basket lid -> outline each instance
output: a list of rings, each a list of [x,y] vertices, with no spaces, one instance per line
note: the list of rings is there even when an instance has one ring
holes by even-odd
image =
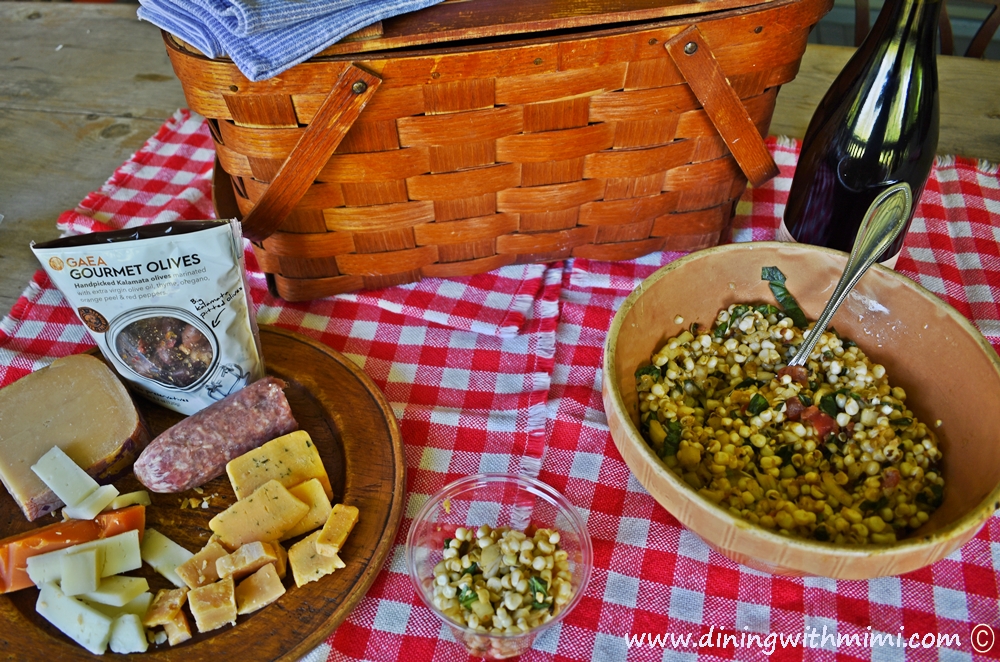
[[[446,0],[438,4],[381,21],[359,31],[322,51],[321,56],[388,50],[445,42],[526,36],[542,33],[571,33],[602,26],[619,26],[668,18],[673,18],[764,4],[769,0],[594,0],[587,2],[571,0]]]

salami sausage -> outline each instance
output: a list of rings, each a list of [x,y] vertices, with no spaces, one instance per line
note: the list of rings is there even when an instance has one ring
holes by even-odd
[[[228,461],[253,449],[270,440],[298,429],[282,389],[287,385],[281,379],[266,377],[185,419],[156,437],[140,455],[133,468],[137,479],[150,490],[161,493],[181,492],[203,484],[222,474]]]

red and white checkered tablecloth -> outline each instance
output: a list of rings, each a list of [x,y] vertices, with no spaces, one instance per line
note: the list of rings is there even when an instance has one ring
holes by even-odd
[[[640,280],[679,255],[661,252],[619,264],[578,259],[546,265],[515,266],[468,278],[439,280],[294,304],[272,298],[248,249],[251,291],[260,323],[287,327],[321,340],[355,361],[383,389],[401,424],[407,465],[407,509],[393,550],[372,588],[345,622],[306,660],[465,660],[468,655],[411,589],[401,550],[410,518],[429,495],[456,477],[488,470],[532,474],[562,491],[585,516],[595,549],[595,570],[581,603],[560,623],[539,637],[524,661],[703,660],[1000,660],[1000,641],[985,653],[973,650],[973,629],[984,624],[1000,635],[1000,517],[993,517],[976,537],[948,559],[907,575],[863,581],[778,577],[741,567],[712,551],[653,500],[630,473],[610,438],[600,396],[602,345],[615,311]],[[995,167],[962,159],[940,159],[919,205],[897,269],[942,297],[970,318],[996,348],[1000,345],[1000,178]],[[208,128],[200,117],[181,110],[97,192],[58,220],[65,233],[80,233],[168,220],[212,217],[210,182],[214,153]],[[93,346],[81,323],[41,271],[0,326],[0,387],[55,359]],[[795,142],[768,140],[782,174],[761,188],[748,191],[737,206],[734,241],[771,239],[781,215],[797,153]],[[700,639],[719,643],[718,634],[759,633],[763,646],[694,647]],[[903,640],[926,643],[929,635],[958,635],[939,648],[900,648]],[[878,633],[879,646],[854,645],[849,636],[868,641]]]

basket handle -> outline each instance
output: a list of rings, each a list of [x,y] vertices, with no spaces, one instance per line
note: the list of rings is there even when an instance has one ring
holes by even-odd
[[[693,25],[664,43],[666,49],[726,144],[751,184],[757,187],[778,174],[778,169],[761,136],[736,92],[728,81],[698,27]]]
[[[242,221],[243,233],[250,241],[261,242],[277,230],[306,192],[359,116],[381,82],[380,78],[352,64],[348,64],[294,147],[261,197]]]

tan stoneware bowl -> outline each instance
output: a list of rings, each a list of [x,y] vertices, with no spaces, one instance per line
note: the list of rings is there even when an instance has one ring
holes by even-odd
[[[833,325],[842,336],[853,339],[873,360],[885,366],[891,384],[905,388],[908,405],[921,421],[944,421],[939,430],[946,483],[942,505],[918,531],[890,546],[849,546],[787,538],[738,518],[700,496],[664,465],[639,434],[635,373],[665,341],[695,322],[711,326],[719,309],[738,302],[775,302],[766,282],[761,280],[761,267],[778,266],[787,278],[787,286],[810,320],[815,320],[829,298],[846,263],[845,253],[795,244],[760,242],[727,245],[697,252],[669,264],[645,279],[620,307],[605,343],[603,397],[612,437],[630,469],[651,495],[683,524],[728,558],[759,570],[786,575],[810,575],[846,579],[861,579],[905,573],[941,560],[972,538],[1000,505],[1000,358],[977,330],[960,313],[906,277],[876,265],[863,278],[835,316]]]

